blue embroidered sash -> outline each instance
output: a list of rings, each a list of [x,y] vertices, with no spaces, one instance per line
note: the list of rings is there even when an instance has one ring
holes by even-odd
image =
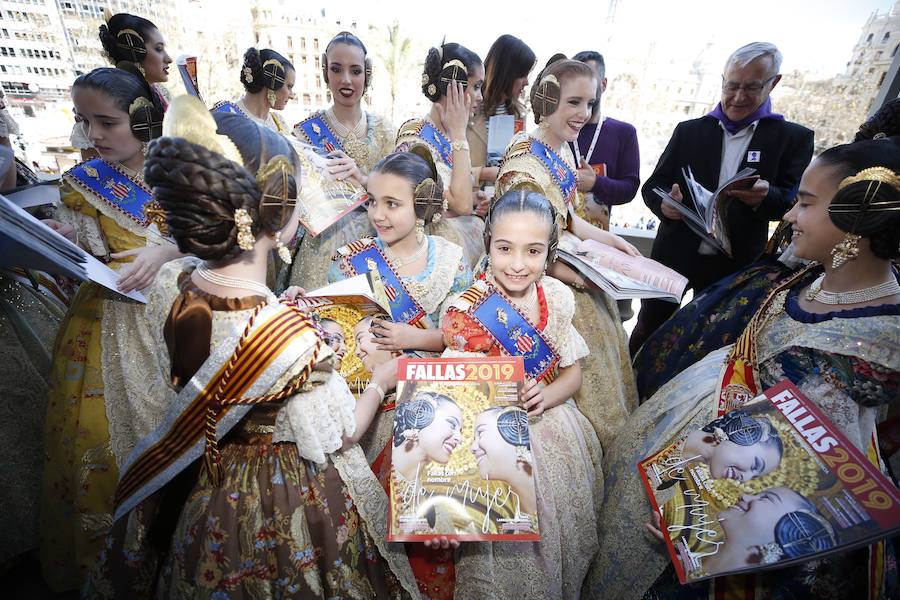
[[[321,114],[316,114],[300,122],[298,126],[304,133],[313,145],[324,150],[329,153],[338,150],[344,151],[342,145],[335,134],[330,129]]]
[[[461,295],[463,299],[472,302],[472,306],[465,313],[479,323],[497,342],[509,356],[523,356],[526,373],[533,379],[540,381],[546,379],[548,383],[552,379],[554,369],[560,358],[540,330],[524,317],[521,312],[490,284],[487,291],[474,298],[468,291]]]
[[[431,123],[424,121],[418,135],[430,146],[434,148],[439,154],[444,163],[452,167],[453,162],[452,153],[452,147],[451,143],[444,134],[434,127]]]
[[[575,174],[564,160],[554,151],[540,140],[532,139],[530,145],[530,150],[532,154],[540,160],[547,169],[551,177],[560,189],[567,204],[570,204],[574,200],[574,196],[577,186],[577,182]]]
[[[354,272],[347,275],[365,274],[374,269],[378,271],[384,284],[393,321],[410,324],[425,329],[427,325],[423,318],[426,314],[412,296],[392,266],[378,247],[373,243],[363,239],[350,244],[346,247],[349,251],[347,259]]]
[[[94,159],[75,166],[66,173],[69,178],[104,203],[125,215],[142,228],[150,225],[151,221],[145,211],[145,207],[153,201],[152,191],[142,183],[135,181],[112,164],[100,159]]]
[[[229,101],[221,101],[216,103],[210,111],[213,113],[227,113],[236,114],[247,117],[249,116],[234,103]]]

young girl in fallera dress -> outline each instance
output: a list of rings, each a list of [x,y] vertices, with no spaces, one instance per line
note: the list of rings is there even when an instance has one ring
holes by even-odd
[[[603,500],[603,478],[600,469],[602,450],[592,426],[572,400],[582,383],[580,360],[589,354],[588,346],[573,325],[575,306],[572,290],[564,284],[544,274],[553,261],[557,242],[556,211],[545,197],[533,192],[509,191],[494,202],[488,215],[485,245],[490,260],[484,277],[452,301],[442,323],[447,356],[524,356],[527,375],[521,398],[530,418],[530,440],[534,456],[540,543],[461,543],[456,558],[456,598],[481,598],[487,589],[494,598],[578,598],[589,566],[599,544],[595,516]],[[519,462],[516,468],[531,470],[534,464]]]
[[[555,57],[538,76],[531,92],[531,102],[539,127],[533,131],[515,136],[508,147],[498,176],[496,190],[498,195],[514,189],[539,190],[556,208],[560,236],[598,240],[635,256],[637,250],[619,236],[595,227],[573,212],[572,207],[577,189],[577,166],[569,144],[589,119],[596,95],[597,83],[593,70],[584,63]],[[615,301],[558,260],[550,269],[550,274],[572,287],[575,293],[576,311],[575,319],[587,339],[591,352],[584,362],[584,382],[575,399],[580,409],[594,426],[604,448],[612,443],[618,428],[638,403],[625,334]]]
[[[193,256],[167,265],[149,293],[148,313],[161,353],[152,367],[172,378],[163,391],[170,400],[161,425],[142,441],[129,458],[118,486],[116,521],[86,589],[86,597],[185,597],[415,598],[415,587],[403,548],[385,543],[387,499],[356,442],[375,413],[380,397],[375,388],[394,386],[396,376],[388,369],[375,370],[374,384],[355,401],[343,379],[331,369],[333,357],[310,316],[288,301],[278,301],[265,283],[267,264],[280,236],[291,236],[299,221],[297,158],[286,139],[242,117],[224,114],[212,117],[196,98],[176,98],[166,118],[166,135],[149,150],[147,176],[156,189],[177,243]]]
[[[57,336],[45,433],[46,457],[41,518],[41,559],[46,581],[55,592],[78,588],[84,571],[93,563],[111,518],[118,467],[140,435],[156,425],[146,411],[160,400],[151,392],[160,382],[143,368],[157,351],[149,339],[143,304],[119,296],[93,283],[82,283]],[[100,157],[81,164],[64,174],[60,186],[62,203],[57,219],[74,226],[77,243],[120,273],[119,290],[125,292],[146,288],[164,263],[180,255],[176,246],[160,234],[165,225],[149,187],[143,180],[144,150],[148,141],[161,133],[162,109],[146,82],[122,69],[100,68],[78,78],[73,85],[72,95],[77,117]]]

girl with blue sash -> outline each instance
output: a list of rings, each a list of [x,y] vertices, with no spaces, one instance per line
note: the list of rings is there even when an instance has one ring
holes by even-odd
[[[139,432],[149,426],[144,410],[157,402],[153,392],[159,382],[145,368],[157,351],[149,340],[143,304],[118,296],[95,283],[85,282],[72,301],[57,338],[51,375],[51,388],[45,434],[46,457],[41,518],[41,558],[45,579],[55,592],[78,588],[83,574],[94,561],[112,514],[112,499],[120,461],[124,459]],[[161,107],[146,82],[122,69],[100,68],[79,77],[73,84],[72,96],[77,116],[100,157],[80,164],[64,174],[60,183],[61,205],[57,219],[73,226],[79,245],[120,273],[119,289],[124,292],[146,288],[164,263],[180,255],[175,245],[166,238],[162,213],[143,177],[144,152],[149,141],[160,134],[163,115]]]
[[[670,560],[652,536],[638,531],[651,520],[651,507],[635,464],[721,415],[723,408],[733,409],[782,380],[789,380],[825,413],[836,428],[883,473],[891,455],[884,450],[881,426],[895,416],[900,389],[900,283],[893,263],[900,255],[900,152],[893,140],[858,142],[828,149],[809,164],[800,181],[796,204],[784,217],[793,229],[794,255],[817,263],[781,281],[756,312],[735,343],[713,351],[671,379],[633,413],[606,455],[607,499],[600,514],[601,547],[584,591],[589,597],[682,599],[707,598],[814,598],[824,594],[836,599],[897,598],[897,571],[890,540],[805,563],[744,576],[725,576],[688,586],[679,585]],[[764,490],[777,472],[754,480]],[[749,560],[760,560],[758,546],[746,548]]]
[[[433,103],[426,117],[408,120],[399,128],[396,140],[396,151],[407,151],[411,144],[421,144],[428,149],[444,185],[444,197],[447,201],[446,218],[434,222],[429,228],[429,233],[442,237],[462,247],[470,268],[474,266],[483,253],[482,239],[484,222],[475,213],[475,197],[470,155],[466,134],[469,120],[482,100],[481,93],[484,77],[484,66],[477,54],[456,43],[447,43],[438,48],[431,48],[426,58],[422,80],[422,92]]]
[[[293,132],[297,138],[320,149],[331,157],[327,164],[332,176],[339,180],[351,180],[362,187],[366,186],[368,174],[376,163],[393,150],[395,133],[393,126],[383,117],[362,109],[362,101],[372,78],[372,63],[361,40],[351,32],[341,32],[329,42],[323,55],[323,77],[332,95],[333,103],[327,110],[317,111],[295,126]],[[337,248],[355,240],[375,234],[364,208],[360,207],[341,218],[339,222],[315,237],[304,235],[293,252],[296,259],[289,270],[288,285],[311,290],[325,285],[332,258]]]
[[[281,111],[294,96],[293,88],[296,78],[296,73],[293,64],[275,50],[250,48],[244,54],[240,75],[240,81],[245,90],[243,97],[236,101],[219,101],[210,110],[215,113],[220,112],[239,114],[251,119],[258,124],[283,135],[290,135],[290,129],[284,118],[277,111]]]
[[[522,461],[515,467],[534,471],[541,542],[531,543],[463,543],[457,553],[455,598],[480,598],[488,587],[492,598],[512,599],[577,598],[598,544],[596,516],[603,499],[602,450],[594,429],[572,399],[582,383],[582,370],[579,361],[589,354],[588,345],[573,325],[575,305],[571,288],[544,273],[553,261],[557,242],[556,213],[550,202],[539,193],[511,190],[495,201],[489,212],[485,245],[490,260],[484,277],[452,301],[443,319],[443,335],[448,348],[443,356],[523,356],[527,375],[522,394],[523,407],[528,411],[533,464]]]
[[[342,378],[332,370],[335,358],[311,316],[286,299],[280,302],[266,285],[267,264],[281,236],[291,237],[299,222],[300,161],[285,138],[240,116],[207,113],[199,100],[185,96],[174,100],[166,118],[165,135],[150,148],[146,176],[157,192],[177,244],[192,257],[166,264],[149,293],[147,312],[160,352],[150,368],[162,372],[167,381],[158,393],[167,399],[156,428],[139,442],[124,464],[117,489],[115,522],[85,591],[85,597],[148,598],[173,597],[407,599],[417,595],[403,548],[386,543],[387,500],[356,442],[376,410],[380,396],[371,388],[356,401]],[[375,382],[390,387],[397,375],[377,372]]]
[[[589,66],[578,61],[560,60],[558,54],[538,76],[531,92],[531,104],[539,127],[535,132],[518,134],[510,143],[501,165],[495,193],[499,195],[514,189],[536,190],[550,200],[557,212],[557,222],[561,236],[598,240],[635,256],[638,250],[620,237],[591,225],[572,211],[577,189],[576,163],[568,142],[577,138],[580,128],[589,121],[597,90],[595,74]],[[550,267],[550,274],[572,287],[575,293],[576,321],[586,337],[591,352],[584,362],[584,382],[575,399],[580,409],[593,424],[604,447],[612,443],[618,428],[638,403],[625,332],[622,327],[616,302],[567,266],[558,261]]]

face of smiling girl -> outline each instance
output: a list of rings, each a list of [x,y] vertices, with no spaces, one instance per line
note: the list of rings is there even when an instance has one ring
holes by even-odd
[[[370,197],[366,205],[370,222],[373,224],[380,240],[387,245],[391,245],[396,242],[414,234],[416,218],[414,206],[413,190],[409,181],[404,178],[394,174],[373,172],[369,177],[367,187]]]
[[[595,77],[579,76],[564,77],[560,83],[561,93],[560,101],[555,111],[550,115],[546,117],[550,129],[556,137],[565,142],[570,142],[576,140],[580,131],[590,118],[596,98],[597,83]]]
[[[541,277],[547,264],[551,229],[554,225],[539,215],[529,211],[521,212],[506,212],[491,223],[491,240],[489,249],[492,273],[497,284],[510,296],[518,297],[527,291],[531,285]]]

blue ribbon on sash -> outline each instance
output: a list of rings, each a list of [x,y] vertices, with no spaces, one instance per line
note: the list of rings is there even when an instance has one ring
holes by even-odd
[[[429,122],[425,121],[418,134],[424,141],[437,150],[443,162],[450,166],[453,164],[452,151],[452,146],[450,141],[437,129]]]
[[[385,291],[388,298],[393,321],[415,325],[425,316],[425,312],[412,297],[397,274],[388,262],[377,246],[372,245],[350,256],[350,263],[357,274],[364,274],[369,272],[372,264],[377,269],[385,286]]]
[[[480,322],[510,356],[523,356],[525,369],[529,377],[540,381],[555,367],[560,359],[539,330],[526,319],[510,302],[494,289],[484,297],[474,308],[470,309],[469,314]]]
[[[532,139],[530,147],[531,152],[542,162],[549,172],[551,177],[559,187],[566,202],[571,204],[577,185],[576,175],[560,156],[547,145],[536,139]]]
[[[73,167],[67,174],[82,186],[92,192],[96,197],[127,216],[140,225],[145,227],[149,225],[150,221],[144,213],[144,206],[153,201],[151,191],[134,181],[127,175],[111,164],[101,159],[93,159]]]
[[[234,103],[229,101],[221,101],[214,105],[210,112],[215,113],[224,113],[237,114],[245,117],[249,116]]]
[[[316,114],[299,123],[299,126],[313,145],[324,150],[329,153],[338,150],[345,151],[337,137],[327,125],[325,121],[320,114]]]

